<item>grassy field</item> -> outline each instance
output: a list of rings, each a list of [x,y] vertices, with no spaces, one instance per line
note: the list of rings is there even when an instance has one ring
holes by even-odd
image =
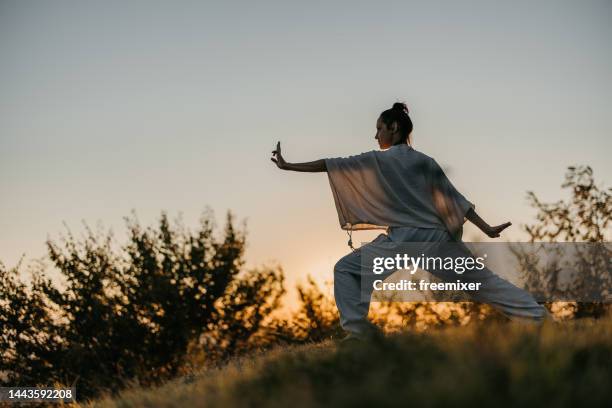
[[[204,370],[192,376],[175,380],[157,389],[131,388],[112,398],[108,397],[82,406],[109,407],[268,407],[361,406],[488,406],[545,406],[558,407],[609,406],[612,402],[612,319],[598,320],[583,320],[548,324],[540,329],[508,323],[483,324],[434,330],[423,333],[407,332],[360,344],[341,347],[330,341],[302,346],[278,347],[268,352],[237,358],[221,368]]]

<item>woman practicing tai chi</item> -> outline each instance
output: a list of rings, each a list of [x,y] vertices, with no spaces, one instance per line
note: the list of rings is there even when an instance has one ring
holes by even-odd
[[[413,127],[406,105],[398,102],[390,109],[383,111],[377,121],[375,138],[381,150],[374,150],[352,156],[331,158],[302,163],[291,163],[284,161],[279,141],[271,159],[280,169],[304,172],[327,172],[342,229],[349,231],[368,229],[385,229],[387,233],[381,234],[367,246],[390,242],[430,242],[434,243],[455,242],[453,256],[473,256],[461,241],[463,223],[466,218],[491,238],[497,237],[511,222],[492,227],[476,214],[474,205],[455,189],[435,160],[413,148],[411,134]],[[361,265],[362,247],[339,259],[334,268],[334,294],[342,328],[349,333],[348,338],[360,338],[370,334],[376,329],[367,319],[371,299],[362,297],[362,287],[372,292],[371,285],[361,286],[364,275]],[[489,303],[511,319],[541,322],[548,316],[547,310],[536,302],[530,294],[496,275],[486,267],[481,270],[472,270],[463,274],[462,278],[482,283],[481,290],[468,293],[474,300]],[[429,272],[445,281],[454,281],[458,276],[453,272],[432,268]]]

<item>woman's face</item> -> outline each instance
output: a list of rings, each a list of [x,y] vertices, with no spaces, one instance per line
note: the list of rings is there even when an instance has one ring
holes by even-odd
[[[377,131],[375,137],[381,149],[386,149],[390,147],[399,140],[401,136],[397,130],[397,123],[393,122],[389,129],[379,116],[377,121],[376,126]]]

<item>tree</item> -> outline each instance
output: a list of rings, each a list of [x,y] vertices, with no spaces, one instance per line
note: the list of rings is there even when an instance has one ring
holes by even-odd
[[[192,232],[178,222],[172,227],[163,212],[157,227],[142,228],[135,216],[126,219],[129,234],[127,243],[115,251],[112,234],[95,233],[87,227],[85,236],[79,240],[69,232],[59,243],[49,240],[47,244],[50,259],[66,281],[66,289],[59,290],[45,274],[44,269],[35,271],[30,289],[19,280],[18,267],[8,270],[0,264],[0,345],[2,352],[0,370],[7,377],[0,380],[3,385],[20,386],[47,385],[51,383],[76,386],[79,399],[92,397],[104,390],[118,391],[128,380],[151,386],[176,375],[188,356],[189,344],[206,333],[212,333],[230,350],[241,348],[260,327],[265,319],[279,304],[278,298],[284,293],[282,271],[252,271],[239,276],[244,263],[245,232],[235,229],[232,215],[228,212],[224,234],[220,239],[215,237],[211,212],[203,214],[198,231]]]
[[[594,180],[592,168],[588,166],[570,166],[567,171],[562,188],[570,189],[571,195],[567,201],[560,200],[554,203],[544,203],[532,192],[528,191],[528,200],[531,206],[537,209],[536,222],[524,226],[524,230],[529,234],[530,242],[577,242],[598,243],[602,245],[590,245],[582,247],[572,247],[573,268],[575,273],[569,284],[563,285],[559,275],[561,268],[557,263],[551,262],[545,267],[538,266],[538,255],[521,251],[516,251],[529,291],[543,295],[559,295],[568,298],[579,298],[580,294],[593,293],[598,298],[605,298],[612,287],[612,277],[609,261],[612,254],[604,243],[610,239],[612,231],[612,188],[605,189],[598,187]],[[600,316],[607,311],[607,305],[601,302],[578,302],[573,305],[575,317],[590,316]]]
[[[561,188],[571,189],[571,197],[566,201],[560,200],[554,203],[544,203],[539,200],[533,191],[529,191],[527,196],[530,205],[538,210],[536,217],[537,222],[523,226],[525,231],[530,235],[530,242],[542,241],[553,242],[600,242],[609,241],[611,237],[612,218],[612,187],[605,189],[599,187],[595,184],[591,167],[587,166],[569,166],[565,176],[565,180]]]

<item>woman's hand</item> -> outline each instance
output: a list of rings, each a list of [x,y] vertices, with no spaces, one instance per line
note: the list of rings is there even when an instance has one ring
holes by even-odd
[[[280,141],[277,144],[276,149],[272,151],[273,157],[270,159],[277,165],[279,169],[287,169],[287,163],[282,156],[281,152]]]
[[[497,226],[490,226],[486,229],[485,233],[491,238],[495,238],[499,237],[501,232],[505,229],[511,225],[512,225],[510,221],[505,223]]]
[[[491,226],[482,219],[475,211],[473,207],[468,209],[468,210],[465,216],[467,219],[475,225],[488,236],[491,238],[495,238],[499,237],[501,232],[512,224],[509,222],[496,226]]]
[[[273,156],[271,159],[280,169],[287,170],[302,172],[324,172],[327,170],[326,167],[325,159],[322,159],[314,161],[301,163],[290,163],[286,162],[282,156],[281,151],[280,142],[277,142],[276,149],[272,151]]]

